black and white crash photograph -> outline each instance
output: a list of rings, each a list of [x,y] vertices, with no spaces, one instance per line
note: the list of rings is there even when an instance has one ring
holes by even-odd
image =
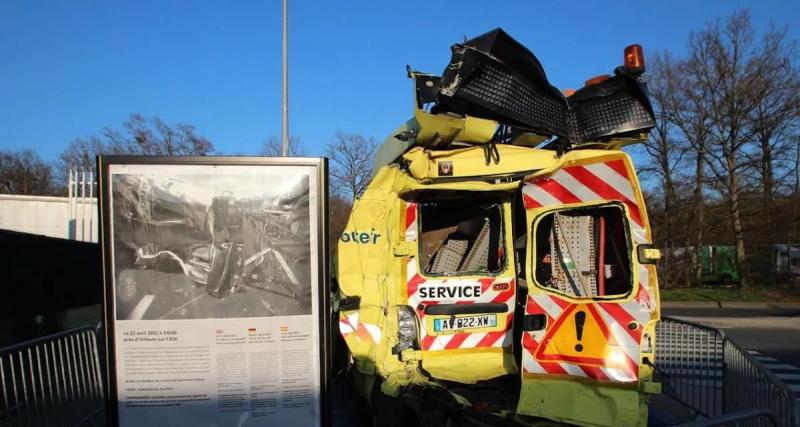
[[[117,320],[193,319],[263,317],[311,314],[312,302],[310,261],[311,255],[309,202],[309,176],[305,171],[269,166],[123,165],[111,172],[113,257]]]

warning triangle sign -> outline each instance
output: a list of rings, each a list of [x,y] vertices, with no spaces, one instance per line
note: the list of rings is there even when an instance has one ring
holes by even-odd
[[[596,307],[590,304],[584,305],[573,305],[563,311],[548,330],[535,355],[536,359],[543,361],[565,361],[578,364],[602,366],[606,364],[609,353],[615,345],[611,340],[608,328]]]

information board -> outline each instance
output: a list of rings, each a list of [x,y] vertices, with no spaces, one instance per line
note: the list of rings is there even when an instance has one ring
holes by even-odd
[[[100,156],[98,161],[104,279],[104,301],[109,423],[122,426],[169,425],[173,426],[328,425],[328,315],[326,159],[312,158],[180,157]]]

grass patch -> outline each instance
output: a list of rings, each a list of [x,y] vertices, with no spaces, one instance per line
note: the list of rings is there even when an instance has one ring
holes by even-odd
[[[660,290],[660,296],[662,301],[696,301],[719,302],[732,302],[734,301],[743,302],[779,301],[770,295],[765,295],[757,291],[744,292],[736,288],[728,288],[716,287],[712,288],[698,287],[696,288],[683,288],[664,290]]]

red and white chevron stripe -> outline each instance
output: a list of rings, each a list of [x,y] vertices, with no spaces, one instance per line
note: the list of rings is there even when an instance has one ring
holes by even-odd
[[[408,304],[414,308],[420,320],[420,342],[422,350],[433,351],[466,348],[495,347],[511,347],[514,304],[516,291],[513,278],[450,279],[427,279],[418,273],[416,259],[410,258],[407,265],[407,286]],[[506,303],[508,308],[505,325],[498,325],[498,330],[490,332],[462,332],[439,334],[426,329],[424,307],[439,304],[470,304],[473,303]],[[422,297],[419,291],[421,285],[436,287],[440,286],[459,287],[480,286],[481,294],[478,298],[467,299],[461,298],[450,298],[434,299]],[[508,286],[493,286],[499,284],[507,284]]]
[[[613,351],[608,364],[601,366],[580,365],[562,361],[539,361],[535,355],[547,331],[527,332],[523,334],[523,372],[534,374],[559,374],[622,382],[637,381],[642,329],[648,322],[656,309],[650,286],[653,266],[639,265],[637,273],[639,285],[636,296],[632,301],[621,303],[588,303],[601,317],[608,327],[609,341],[613,343]],[[545,177],[536,178],[524,184],[522,190],[524,206],[528,209],[603,201],[618,201],[626,206],[634,243],[639,244],[648,242],[645,230],[646,211],[638,204],[632,176],[625,159],[621,157],[603,162],[565,167]],[[526,310],[527,314],[547,314],[549,326],[574,304],[558,297],[544,294],[529,295]],[[635,320],[640,326],[632,331],[626,326]]]
[[[602,318],[605,328],[604,332],[609,344],[609,356],[601,363],[579,363],[551,358],[537,357],[541,346],[546,346],[547,330],[528,332],[523,333],[522,365],[525,373],[534,374],[566,375],[606,381],[629,382],[638,380],[639,349],[642,327],[632,331],[626,327],[629,322],[620,323],[627,315],[623,314],[618,304],[608,303],[587,303],[586,308]],[[526,314],[545,314],[548,325],[556,324],[562,316],[569,317],[578,306],[558,297],[544,294],[535,294],[527,299]]]
[[[558,170],[547,177],[536,178],[524,184],[522,190],[525,207],[530,209],[548,206],[613,200],[622,202],[628,207],[630,216],[633,222],[640,227],[644,225],[643,220],[644,216],[636,201],[635,193],[624,162],[621,158],[600,163],[570,166]]]
[[[631,175],[624,159],[619,158],[597,163],[571,166],[560,169],[549,176],[534,179],[524,184],[522,190],[524,205],[528,209],[601,201],[618,201],[627,206],[627,213],[630,223],[633,239],[635,244],[648,243],[645,227],[646,212],[638,203]],[[640,264],[638,273],[640,286],[635,300],[649,313],[655,309],[649,284],[652,267]]]
[[[417,239],[418,228],[417,213],[417,203],[407,203],[406,209],[405,224],[405,241],[416,241]]]
[[[339,326],[340,332],[345,339],[352,334],[353,334],[356,340],[373,343],[379,343],[382,336],[381,329],[376,325],[360,322],[359,321],[359,312],[357,311],[349,315],[345,315],[344,312],[340,313]]]
[[[408,257],[406,270],[408,305],[414,308],[420,320],[420,339],[421,349],[425,351],[432,351],[488,347],[508,347],[512,345],[512,333],[514,305],[516,289],[513,277],[506,277],[471,279],[428,279],[419,274],[417,260],[413,257]],[[489,332],[461,332],[437,334],[433,331],[426,330],[424,307],[437,304],[455,304],[492,303],[506,303],[508,307],[504,325],[498,325],[498,330]],[[451,298],[433,299],[421,296],[419,290],[421,285],[459,287],[480,286],[481,292],[480,297],[468,299],[460,298]],[[406,241],[417,241],[417,203],[408,203],[406,211],[405,232]],[[508,283],[508,286],[494,286]]]

